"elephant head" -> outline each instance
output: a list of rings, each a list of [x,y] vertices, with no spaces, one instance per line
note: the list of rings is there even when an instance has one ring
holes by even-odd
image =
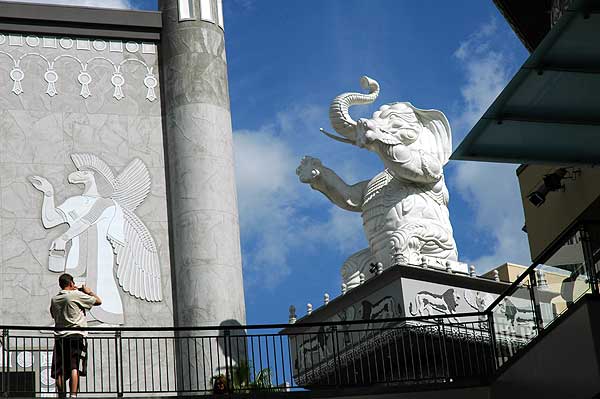
[[[413,144],[417,145],[419,150],[434,154],[440,161],[442,165],[446,164],[451,152],[451,132],[449,123],[443,112],[436,110],[426,110],[417,108],[408,102],[400,102],[383,105],[373,115],[371,119],[360,119],[354,122],[349,113],[349,108],[354,105],[374,103],[379,93],[379,83],[364,75],[361,79],[362,88],[369,89],[369,94],[355,93],[344,93],[336,97],[330,105],[329,116],[333,128],[341,137],[322,131],[330,137],[339,141],[355,145],[379,152],[386,152],[387,147],[399,145],[408,146]]]
[[[379,94],[379,84],[374,80],[364,75],[360,81],[362,87],[369,90],[369,94],[355,93],[344,93],[337,96],[331,103],[329,111],[329,115],[332,126],[336,132],[345,137],[348,142],[356,142],[357,130],[357,122],[352,119],[349,113],[349,107],[354,105],[369,104],[375,101]]]

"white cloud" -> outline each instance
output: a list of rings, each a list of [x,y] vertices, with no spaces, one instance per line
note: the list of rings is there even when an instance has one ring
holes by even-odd
[[[262,286],[273,287],[290,274],[289,259],[292,253],[299,250],[304,252],[313,250],[325,241],[341,253],[349,255],[366,245],[362,236],[362,226],[359,215],[333,207],[322,195],[311,190],[308,186],[301,184],[295,174],[295,170],[308,147],[314,147],[314,141],[305,139],[297,134],[319,126],[319,119],[327,110],[312,106],[296,107],[276,115],[273,122],[255,131],[242,130],[234,132],[234,142],[236,158],[236,175],[246,274],[246,278],[251,285],[260,281]],[[326,214],[318,218],[306,216],[310,207]],[[318,147],[322,152],[327,145]]]
[[[323,239],[331,239],[332,232],[335,236],[333,240],[340,252],[350,255],[360,249],[367,246],[364,236],[361,217],[360,213],[343,210],[337,207],[331,207],[329,214],[329,218],[325,226],[321,230],[323,233]]]
[[[476,259],[467,259],[477,265],[479,271],[486,270],[506,262],[529,264],[530,260],[526,234],[521,231],[524,221],[517,177],[515,173],[516,165],[498,164],[475,162],[458,162],[450,183],[472,207],[475,214],[476,229],[490,233],[495,242],[494,246],[482,256]],[[463,110],[456,120],[458,134],[454,141],[461,141],[468,129],[472,127],[506,85],[513,71],[513,67],[509,51],[502,48],[503,32],[499,32],[498,24],[495,20],[484,26],[458,47],[454,55],[465,70],[466,82],[461,88]]]
[[[514,165],[485,163],[463,162],[456,169],[452,183],[461,195],[472,207],[475,214],[475,220],[476,228],[490,234],[496,244],[477,259],[468,259],[481,272],[508,262],[528,265],[530,261],[526,234],[521,231],[524,221],[519,189]]]
[[[492,46],[492,40],[499,35],[497,23],[495,19],[483,26],[459,46],[454,55],[462,65],[465,71],[466,83],[460,88],[463,100],[463,111],[455,122],[457,129],[461,134],[455,137],[455,141],[462,139],[466,130],[473,126],[504,87],[508,81],[511,73],[510,60],[506,52]]]
[[[272,285],[288,274],[287,257],[290,249],[287,242],[294,233],[295,227],[289,220],[295,217],[294,202],[297,198],[297,191],[293,185],[294,156],[282,140],[274,138],[271,134],[261,131],[256,132],[244,131],[235,133],[236,170],[242,237],[246,241],[250,240],[252,249],[246,248],[245,258],[247,270],[257,275],[259,279],[269,279],[268,285]]]
[[[131,8],[130,0],[4,0],[7,1],[15,1],[25,3],[53,4],[56,5],[70,5],[75,6],[94,7],[111,8],[124,9]]]

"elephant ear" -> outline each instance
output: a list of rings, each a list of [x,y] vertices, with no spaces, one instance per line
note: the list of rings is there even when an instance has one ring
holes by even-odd
[[[450,125],[448,120],[444,114],[441,111],[432,109],[426,110],[414,108],[414,110],[424,127],[430,131],[435,139],[436,147],[435,155],[438,158],[442,165],[445,165],[448,161],[452,151],[452,138]]]

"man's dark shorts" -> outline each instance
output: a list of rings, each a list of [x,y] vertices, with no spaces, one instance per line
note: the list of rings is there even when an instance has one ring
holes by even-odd
[[[52,362],[51,377],[55,379],[59,375],[63,375],[65,380],[68,380],[71,376],[71,370],[75,369],[79,370],[79,376],[86,376],[87,362],[87,344],[85,338],[82,336],[77,334],[63,337],[56,337],[55,342]]]

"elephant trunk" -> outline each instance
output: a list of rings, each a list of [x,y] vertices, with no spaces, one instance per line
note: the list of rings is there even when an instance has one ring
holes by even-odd
[[[353,141],[356,139],[356,129],[357,123],[351,117],[349,113],[349,107],[355,105],[369,104],[375,101],[379,94],[379,84],[374,80],[366,76],[362,76],[360,83],[362,88],[370,90],[368,94],[356,93],[345,93],[338,95],[332,102],[329,111],[329,115],[332,126],[336,132]]]

